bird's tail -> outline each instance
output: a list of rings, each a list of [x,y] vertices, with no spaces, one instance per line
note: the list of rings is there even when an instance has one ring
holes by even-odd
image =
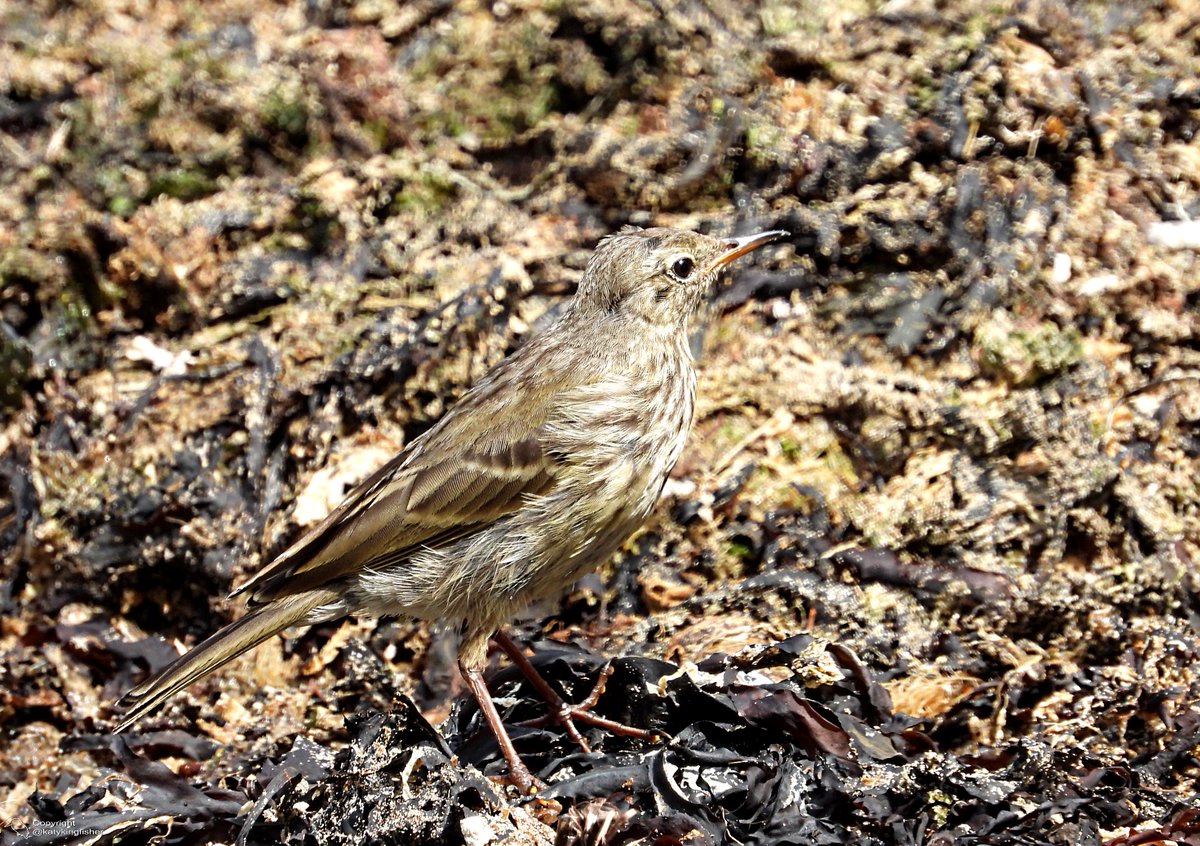
[[[216,670],[234,658],[290,626],[305,621],[313,610],[324,604],[336,602],[337,595],[328,589],[315,589],[291,596],[279,598],[252,610],[244,616],[221,629],[163,669],[129,691],[116,703],[116,707],[125,712],[116,732],[122,731],[186,686]]]

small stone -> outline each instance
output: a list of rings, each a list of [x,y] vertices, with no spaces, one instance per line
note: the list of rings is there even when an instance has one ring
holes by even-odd
[[[460,824],[462,835],[467,846],[487,846],[497,840],[497,834],[492,828],[486,818],[478,815],[464,817]]]

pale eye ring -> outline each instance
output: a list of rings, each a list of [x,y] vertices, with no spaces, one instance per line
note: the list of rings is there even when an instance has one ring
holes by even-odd
[[[685,255],[675,258],[672,262],[669,269],[670,275],[680,281],[685,281],[691,277],[695,268],[694,260],[690,256]]]

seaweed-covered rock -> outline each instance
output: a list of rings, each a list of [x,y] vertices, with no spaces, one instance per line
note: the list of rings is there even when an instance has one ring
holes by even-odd
[[[13,4],[0,15],[0,825],[11,842],[208,841],[583,842],[1143,843],[1196,841],[1200,425],[1196,219],[1200,214],[1200,73],[1194,17],[1180,4],[852,2],[292,2],[251,9],[245,3]],[[557,314],[598,239],[626,224],[670,224],[725,234],[779,227],[793,234],[732,274],[692,333],[701,371],[695,430],[654,515],[607,566],[517,626],[553,685],[582,700],[614,657],[598,711],[664,733],[660,744],[587,732],[591,754],[571,746],[521,679],[497,665],[491,677],[524,755],[551,786],[538,802],[508,793],[496,748],[457,684],[453,632],[415,621],[348,621],[273,641],[183,694],[124,739],[110,739],[110,701],[240,611],[224,595],[441,414],[478,377]]]

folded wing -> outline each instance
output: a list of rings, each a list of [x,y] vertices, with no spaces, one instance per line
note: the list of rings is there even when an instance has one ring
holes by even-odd
[[[540,436],[547,404],[535,395],[526,395],[521,406],[509,405],[488,417],[469,412],[477,397],[466,397],[444,421],[415,441],[361,484],[327,517],[234,593],[248,592],[255,604],[313,589],[362,569],[399,565],[418,549],[442,546],[481,528],[520,507],[529,497],[547,493],[554,485],[558,463],[544,451]]]

